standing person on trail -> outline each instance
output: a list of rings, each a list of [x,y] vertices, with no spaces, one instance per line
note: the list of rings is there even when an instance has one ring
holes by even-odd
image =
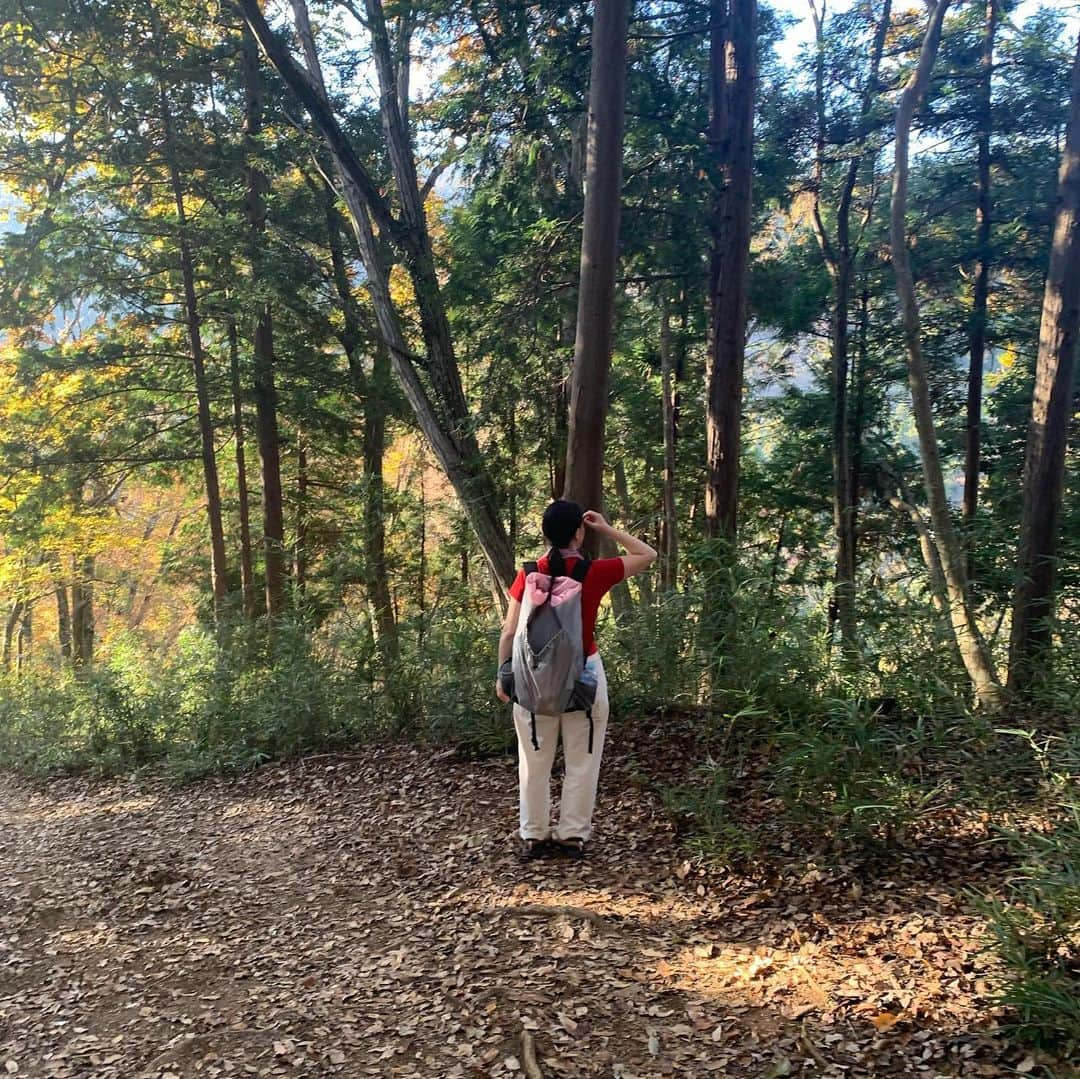
[[[545,556],[521,569],[509,590],[510,601],[499,642],[496,694],[503,702],[514,700],[513,715],[518,738],[521,857],[527,860],[556,852],[580,859],[590,835],[609,708],[606,677],[593,634],[601,600],[615,584],[650,567],[658,553],[647,544],[609,525],[597,511],[584,512],[576,502],[557,500],[543,514],[542,530],[552,547]],[[563,745],[565,770],[560,802],[560,820],[554,836],[550,825],[550,776],[560,733]],[[625,556],[588,561],[580,552],[587,528],[618,543],[628,552]]]

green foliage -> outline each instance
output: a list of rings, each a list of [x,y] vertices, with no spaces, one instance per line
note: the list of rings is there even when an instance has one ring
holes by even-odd
[[[684,836],[683,843],[691,857],[709,866],[722,867],[744,863],[754,855],[755,845],[752,835],[733,818],[730,809],[730,789],[733,779],[726,768],[710,759],[696,769],[689,781],[665,789],[662,793],[663,805],[681,829],[690,833]]]
[[[1008,1009],[1008,1026],[1013,1037],[1044,1047],[1062,1050],[1067,1058],[1080,1049],[1080,799],[1076,792],[1080,777],[1080,736],[1076,732],[1048,740],[1038,747],[1044,766],[1044,781],[1051,796],[1051,825],[1045,830],[1005,830],[1003,837],[1020,861],[1017,869],[1011,874],[1003,896],[983,895],[976,902],[989,924],[990,946],[1003,965],[997,1002]]]

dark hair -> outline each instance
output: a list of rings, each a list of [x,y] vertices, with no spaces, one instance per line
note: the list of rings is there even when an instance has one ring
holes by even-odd
[[[564,575],[565,565],[559,548],[568,545],[582,524],[584,513],[580,505],[574,501],[564,500],[556,500],[549,505],[543,515],[542,527],[544,535],[553,545],[548,555],[549,570],[552,575]]]

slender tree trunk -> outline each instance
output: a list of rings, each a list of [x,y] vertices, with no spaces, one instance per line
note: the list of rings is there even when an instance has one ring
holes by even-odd
[[[93,665],[95,637],[94,588],[95,560],[91,555],[80,558],[75,558],[73,564],[72,595],[72,630],[73,662],[76,670],[88,671]]]
[[[308,569],[308,522],[309,518],[308,491],[309,482],[306,439],[303,431],[299,429],[296,433],[297,447],[296,516],[294,555],[293,561],[295,585],[298,597],[302,599],[306,592]]]
[[[661,549],[661,588],[667,592],[673,591],[677,588],[678,560],[678,524],[675,494],[676,465],[675,414],[675,399],[676,389],[674,376],[669,302],[666,296],[662,298],[660,348],[662,380],[662,418],[664,449],[663,490],[663,523]]]
[[[60,651],[61,666],[70,665],[72,661],[72,631],[70,607],[66,582],[63,577],[62,565],[59,559],[55,554],[51,554],[49,558],[52,572],[57,609],[58,640]]]
[[[163,84],[159,89],[159,100],[163,129],[164,149],[177,216],[178,236],[186,318],[196,392],[203,472],[211,541],[211,569],[215,620],[220,620],[228,590],[228,581],[222,512],[214,433],[201,332],[201,322],[196,299],[194,263],[190,242],[172,120]]]
[[[963,514],[968,533],[968,576],[972,573],[973,547],[970,529],[976,515],[980,469],[983,382],[991,253],[990,242],[991,231],[990,148],[991,120],[991,84],[998,0],[985,0],[985,25],[978,98],[976,244],[976,264],[974,278],[973,303],[969,326],[969,370],[966,417]]]
[[[628,0],[595,0],[592,33],[592,56],[589,98],[586,176],[574,362],[571,384],[564,497],[577,501],[586,509],[603,509],[604,433],[608,401],[621,198],[628,14]]]
[[[405,117],[397,99],[402,85],[395,72],[381,6],[374,0],[369,2],[373,50],[380,82],[382,111],[404,219],[396,218],[338,123],[327,98],[305,0],[292,0],[295,21],[308,66],[305,71],[275,38],[261,13],[259,0],[240,0],[245,18],[286,83],[306,107],[330,151],[356,233],[380,333],[390,351],[393,367],[425,436],[460,499],[495,578],[505,586],[511,582],[516,568],[500,512],[495,484],[483,463],[456,363],[415,174]],[[385,235],[403,253],[417,303],[426,350],[424,367],[435,394],[428,394],[407,344],[390,294],[387,267],[375,241],[372,217]]]
[[[33,641],[33,604],[27,604],[20,624],[17,641],[16,676],[21,677],[32,653]]]
[[[14,601],[5,624],[3,643],[3,667],[5,671],[10,671],[12,664],[12,658],[13,646],[16,628],[20,623],[25,610],[25,603],[21,599]]]
[[[391,662],[396,662],[399,652],[397,625],[389,583],[389,573],[385,552],[385,487],[383,469],[386,423],[389,408],[391,367],[390,352],[381,338],[375,341],[372,369],[369,379],[363,368],[360,347],[363,334],[360,314],[348,275],[338,214],[333,204],[332,193],[328,191],[327,223],[333,275],[343,315],[343,330],[341,338],[355,392],[363,404],[364,425],[363,444],[363,463],[365,482],[364,542],[365,546],[365,578],[380,647]]]
[[[173,517],[169,530],[160,545],[162,550],[161,560],[156,574],[144,593],[138,609],[133,611],[129,620],[129,628],[136,629],[141,625],[149,611],[154,595],[155,587],[160,580],[165,566],[168,545],[174,537],[182,519],[182,513],[176,512]]]
[[[978,705],[991,712],[1001,704],[1001,691],[993,665],[969,602],[964,558],[947,500],[933,415],[927,369],[922,352],[919,310],[907,248],[906,219],[909,138],[914,113],[928,83],[941,34],[941,27],[948,0],[931,4],[929,21],[917,65],[901,95],[896,118],[896,140],[891,213],[891,250],[908,360],[908,372],[935,549],[947,587],[950,624]]]
[[[1073,65],[1070,106],[1059,174],[1059,190],[1050,258],[1044,293],[1032,409],[1025,457],[1023,494],[1018,561],[1018,582],[1014,598],[1010,647],[1009,689],[1017,695],[1027,696],[1036,674],[1049,666],[1057,547],[1069,424],[1073,409],[1073,384],[1080,316],[1080,40]]]
[[[634,516],[623,461],[617,459],[612,466],[612,472],[616,496],[625,529],[634,529]],[[623,580],[611,590],[613,611],[618,619],[629,613],[633,605],[633,598],[627,582]],[[653,595],[650,575],[644,574],[635,579],[639,587],[640,604],[645,607],[650,607],[653,602]],[[613,557],[617,553],[613,544],[610,549],[601,552],[603,557]]]
[[[710,35],[710,107],[709,148],[712,161],[714,199],[710,220],[712,248],[709,278],[709,314],[706,435],[705,529],[707,536],[735,541],[737,518],[742,391],[747,317],[747,293],[750,237],[756,49],[757,0],[712,0]]]
[[[891,0],[885,0],[876,26],[868,70],[860,100],[858,141],[841,183],[835,215],[835,239],[827,234],[821,213],[821,199],[827,153],[826,142],[824,8],[810,0],[816,39],[815,85],[816,139],[813,220],[815,233],[833,283],[834,293],[831,320],[831,354],[833,515],[837,546],[833,602],[829,609],[839,626],[844,649],[850,651],[856,646],[856,531],[857,501],[852,463],[853,445],[848,395],[849,367],[849,318],[857,243],[851,239],[851,213],[868,134],[867,129],[878,88],[878,73],[891,16]]]
[[[854,399],[850,429],[850,484],[851,502],[850,523],[852,556],[853,564],[857,566],[859,522],[858,510],[860,505],[863,450],[863,432],[865,424],[866,400],[866,383],[868,359],[869,289],[863,288],[859,302],[859,332],[856,359],[852,366],[852,392]]]
[[[239,341],[235,320],[230,318],[227,329],[229,345],[231,390],[233,410],[233,426],[238,492],[238,509],[241,551],[241,576],[244,615],[249,619],[255,618],[256,610],[253,559],[250,529],[250,514],[246,464],[246,455],[239,359]]]
[[[272,316],[269,301],[259,297],[256,302],[256,318],[253,336],[254,366],[253,392],[256,415],[256,431],[260,462],[266,611],[271,620],[281,614],[285,601],[285,555],[284,518],[276,389],[274,377],[274,353]],[[268,181],[257,163],[262,122],[262,84],[257,44],[248,27],[242,29],[245,94],[244,149],[246,161],[246,182],[245,201],[250,237],[250,252],[254,295],[258,296],[263,283],[262,258],[266,220],[265,195]]]

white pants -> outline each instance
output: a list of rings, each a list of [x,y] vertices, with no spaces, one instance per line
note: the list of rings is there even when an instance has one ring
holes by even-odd
[[[597,691],[592,711],[592,753],[589,752],[589,719],[584,711],[570,712],[552,716],[537,714],[535,719],[538,750],[532,746],[532,714],[517,704],[513,709],[518,741],[519,771],[520,835],[523,839],[547,839],[551,833],[550,817],[551,807],[550,780],[557,744],[561,732],[564,754],[565,772],[560,801],[560,820],[554,835],[555,839],[590,838],[602,754],[609,714],[608,692],[606,678],[599,654],[593,654],[587,661],[597,672]]]

